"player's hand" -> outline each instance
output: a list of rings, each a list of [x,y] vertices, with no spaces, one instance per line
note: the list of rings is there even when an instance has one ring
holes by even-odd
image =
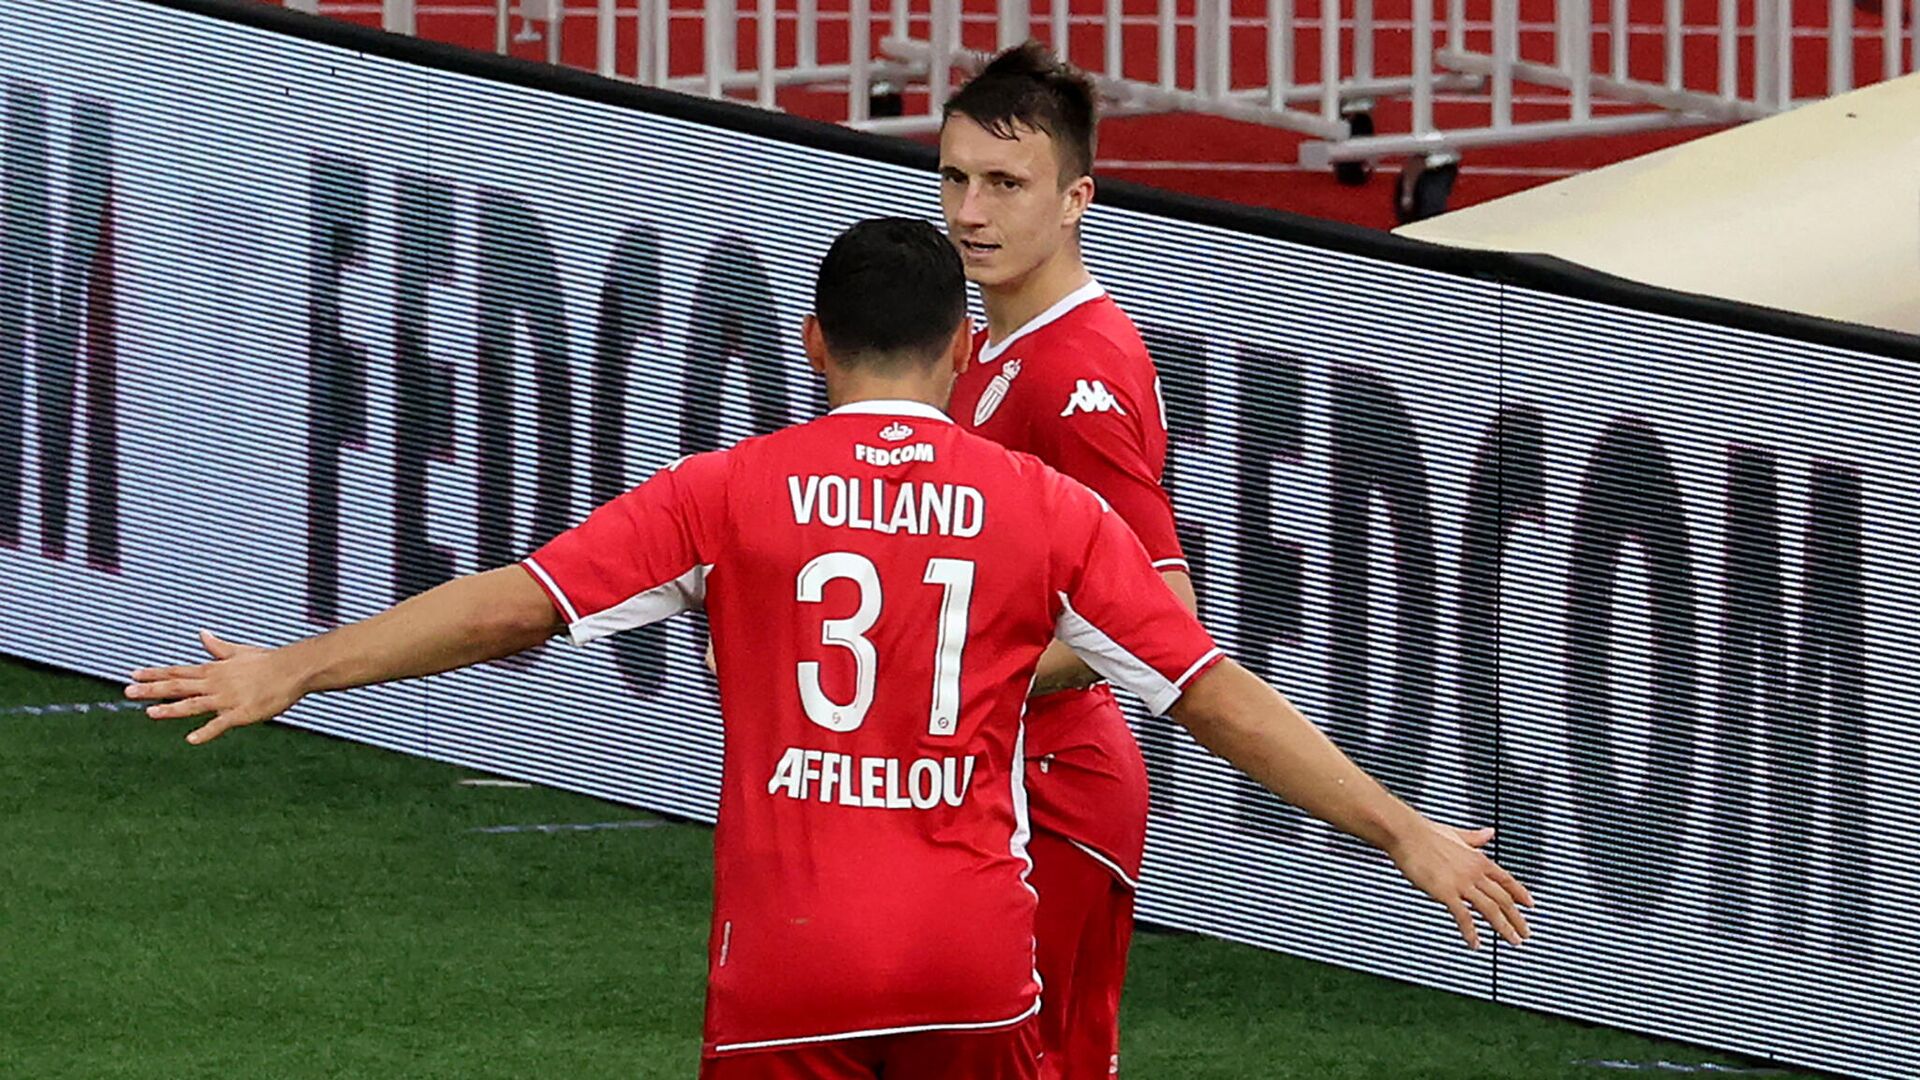
[[[285,712],[303,696],[280,655],[273,650],[228,642],[203,629],[199,639],[213,661],[204,664],[139,669],[132,673],[133,682],[125,688],[125,696],[132,700],[163,700],[145,710],[152,719],[179,719],[213,713],[212,718],[187,736],[187,742],[200,746],[233,728],[261,723]]]
[[[1522,883],[1478,850],[1493,839],[1493,829],[1459,829],[1427,821],[1411,837],[1395,845],[1388,853],[1407,880],[1448,909],[1468,946],[1478,949],[1480,939],[1472,916],[1476,911],[1510,944],[1518,945],[1531,934],[1520,907],[1533,907],[1533,899]]]

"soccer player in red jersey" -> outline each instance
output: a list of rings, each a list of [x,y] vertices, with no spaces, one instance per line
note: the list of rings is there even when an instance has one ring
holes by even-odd
[[[697,607],[707,611],[717,651],[725,745],[716,853],[703,1080],[1034,1080],[1040,1067],[1024,780],[1024,704],[1041,654],[1059,638],[1275,791],[1389,852],[1411,882],[1449,906],[1468,941],[1476,940],[1470,905],[1516,943],[1525,932],[1525,890],[1453,831],[1433,824],[1377,786],[1260,680],[1227,660],[1158,579],[1132,531],[1093,493],[1035,460],[964,432],[940,411],[970,354],[960,259],[939,232],[922,222],[883,218],[850,228],[823,261],[804,338],[835,407],[825,418],[675,463],[515,565],[459,578],[364,621],[275,650],[240,647],[204,634],[213,663],[136,671],[129,697],[173,700],[147,710],[156,718],[214,715],[188,737],[196,745],[284,712],[305,694],[429,674],[515,653],[562,631],[579,644]]]
[[[984,300],[988,326],[975,337],[974,365],[956,381],[951,410],[957,422],[1012,449],[1028,452],[1099,493],[1134,530],[1173,593],[1192,611],[1196,598],[1161,478],[1169,439],[1156,368],[1132,322],[1087,270],[1078,247],[1078,225],[1094,193],[1095,97],[1087,78],[1031,42],[1003,53],[948,101],[940,145],[943,208],[949,232]],[[1063,645],[1044,658],[1029,712],[1029,795],[1034,824],[1032,881],[1039,893],[1038,962],[1049,1000],[1042,1024],[1048,1078],[1096,1080],[1118,1073],[1118,1014],[1132,932],[1133,897],[1144,845],[1148,807],[1147,775],[1141,753],[1111,692]]]

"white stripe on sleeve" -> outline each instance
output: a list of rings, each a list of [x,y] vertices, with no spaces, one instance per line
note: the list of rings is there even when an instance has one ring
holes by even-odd
[[[1191,666],[1178,678],[1174,681],[1174,685],[1184,692],[1187,685],[1202,668],[1215,658],[1223,655],[1223,649],[1216,647],[1205,654]]]
[[[1168,679],[1145,661],[1135,656],[1073,608],[1065,592],[1059,592],[1062,610],[1056,625],[1056,636],[1065,642],[1099,674],[1139,695],[1154,715],[1162,715],[1177,701],[1181,693],[1180,685]],[[1197,664],[1183,678],[1189,677],[1201,664]]]
[[[708,564],[696,566],[675,579],[634,595],[618,604],[570,623],[569,636],[575,644],[580,645],[622,631],[648,625],[684,611],[700,609],[704,604],[707,577],[713,566]]]
[[[570,626],[578,621],[578,615],[570,600],[550,575],[533,557],[529,556],[522,561],[523,565],[533,573],[559,603],[569,625]]]

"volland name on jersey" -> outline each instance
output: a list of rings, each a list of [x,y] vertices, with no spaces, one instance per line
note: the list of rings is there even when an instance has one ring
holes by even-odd
[[[885,534],[938,535],[962,538],[976,537],[984,526],[985,500],[979,489],[965,485],[825,475],[787,478],[795,525],[818,523],[830,527],[867,530]]]
[[[903,766],[903,759],[891,757],[860,757],[828,751],[788,747],[768,784],[768,795],[784,794],[791,799],[865,808],[929,810],[942,805],[961,807],[975,771],[976,756],[919,758]]]

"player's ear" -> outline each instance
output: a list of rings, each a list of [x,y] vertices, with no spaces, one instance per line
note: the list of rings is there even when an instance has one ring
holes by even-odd
[[[953,370],[956,376],[965,373],[971,363],[973,329],[971,317],[962,317],[950,346],[950,357]]]
[[[1063,196],[1064,224],[1069,227],[1077,226],[1091,204],[1095,194],[1095,182],[1091,176],[1083,174],[1066,187]]]
[[[803,318],[802,334],[803,344],[810,366],[816,373],[824,375],[826,371],[827,350],[823,332],[816,316],[809,314]]]

